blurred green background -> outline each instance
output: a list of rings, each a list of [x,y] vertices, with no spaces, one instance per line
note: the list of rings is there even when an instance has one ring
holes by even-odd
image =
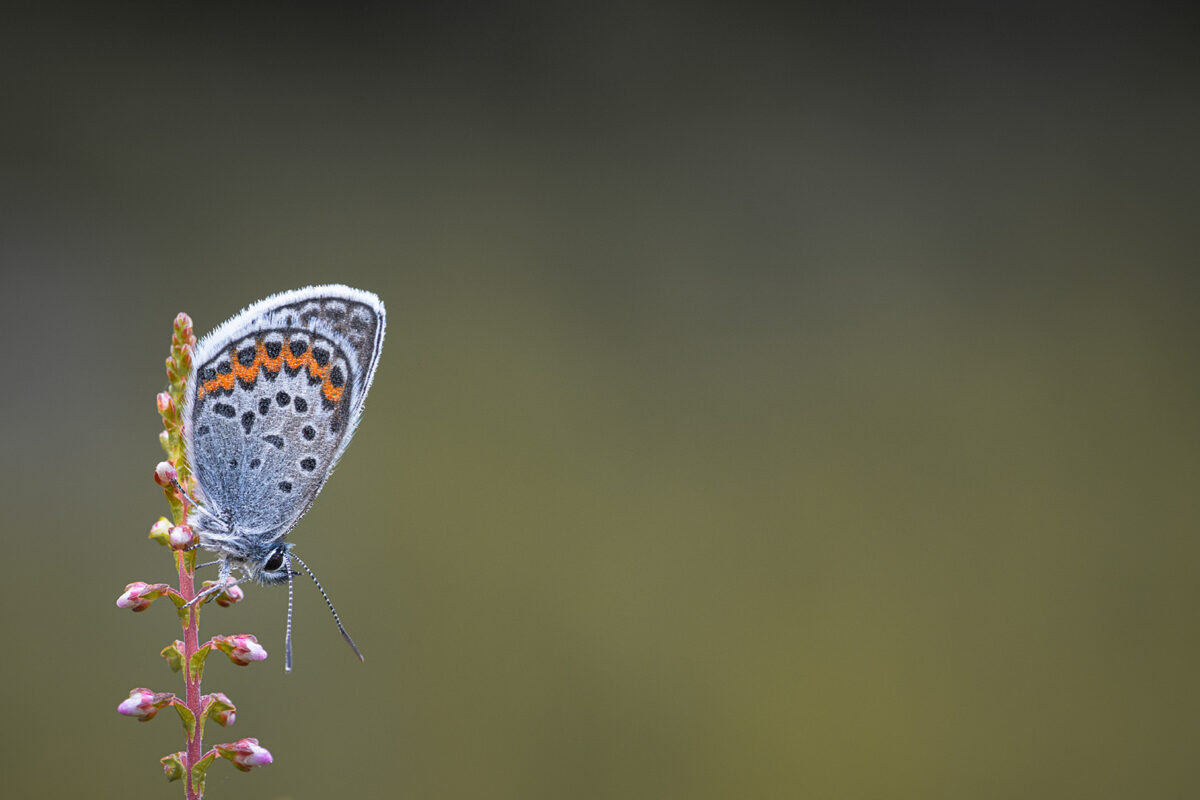
[[[238,703],[238,722],[209,743],[256,735],[277,761],[246,776],[217,763],[208,781],[211,798],[657,798],[1196,797],[1198,782],[1197,398],[1197,64],[1181,20],[1041,6],[863,7],[803,15],[758,5],[533,4],[510,7],[444,4],[330,11],[167,6],[147,13],[24,8],[0,32],[0,340],[7,345],[0,482],[3,541],[0,777],[7,797],[178,797],[156,761],[182,744],[173,714],[142,725],[114,713],[131,687],[176,688],[158,653],[178,630],[168,607],[135,616],[113,606],[126,582],[170,580],[170,557],[144,537],[165,506],[149,475],[159,456],[155,403],[174,314],[187,310],[202,334],[257,298],[310,283],[341,282],[378,292],[389,308],[388,340],[360,432],[316,506],[290,537],[327,587],[368,660],[355,662],[313,588],[297,584],[297,671],[285,678],[281,663],[286,591],[250,588],[245,604],[205,615],[205,632],[255,632],[272,658],[244,670],[215,659],[204,684]]]

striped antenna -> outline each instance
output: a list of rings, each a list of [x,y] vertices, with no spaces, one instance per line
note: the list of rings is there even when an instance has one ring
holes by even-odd
[[[315,575],[305,562],[293,553],[289,552],[287,557],[295,559],[310,576],[320,592],[333,616],[341,634],[361,662],[365,660],[363,656],[345,629],[335,608]],[[285,668],[290,670],[291,659],[290,638],[290,626],[291,598],[289,594],[289,609],[288,642],[286,649],[286,661]],[[289,593],[291,584],[290,575],[289,576]]]
[[[294,595],[293,588],[293,577],[296,573],[290,569],[290,563],[288,566],[288,603],[285,642],[285,673],[290,673],[292,669],[292,631],[293,599]]]

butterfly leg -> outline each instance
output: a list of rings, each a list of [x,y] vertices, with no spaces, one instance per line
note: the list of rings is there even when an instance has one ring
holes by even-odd
[[[209,597],[241,582],[246,576],[236,579],[232,579],[232,567],[227,559],[221,559],[216,563],[220,563],[220,570],[217,581],[212,585],[203,590],[183,607],[187,608],[204,601]]]

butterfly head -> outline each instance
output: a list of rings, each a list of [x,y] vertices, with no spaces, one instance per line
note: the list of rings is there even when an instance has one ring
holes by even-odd
[[[292,548],[290,543],[276,541],[259,548],[254,548],[239,565],[257,583],[270,585],[283,583],[287,581],[292,573],[288,551]]]

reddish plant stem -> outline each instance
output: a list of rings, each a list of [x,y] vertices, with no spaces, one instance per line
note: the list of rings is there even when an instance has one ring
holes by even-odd
[[[200,800],[201,795],[198,787],[193,785],[192,770],[202,757],[201,710],[201,678],[193,672],[192,658],[199,650],[198,604],[188,608],[188,623],[185,627],[184,650],[185,704],[192,713],[195,723],[193,735],[189,737],[184,762],[187,800]],[[191,602],[195,596],[194,575],[195,551],[177,551],[176,558],[179,580],[179,590],[185,602]],[[183,524],[187,519],[187,500],[181,498]]]

